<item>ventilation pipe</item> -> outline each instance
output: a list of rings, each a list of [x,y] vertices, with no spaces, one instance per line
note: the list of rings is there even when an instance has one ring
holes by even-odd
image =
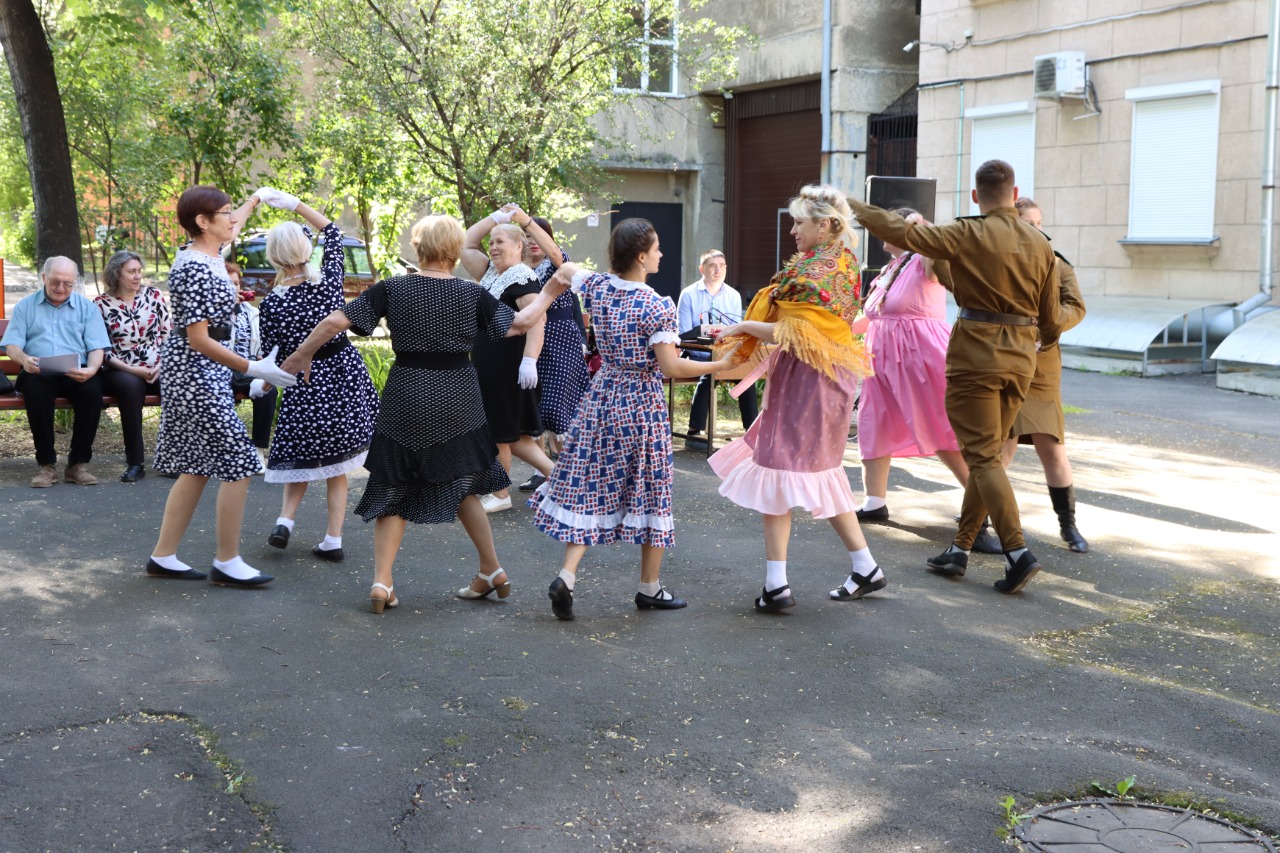
[[[832,164],[832,123],[831,88],[832,33],[833,29],[832,16],[832,0],[823,0],[823,18],[820,92],[822,152],[825,159],[824,168],[824,183],[831,183],[833,171]],[[1280,0],[1272,0],[1274,6]]]
[[[1259,280],[1260,292],[1232,309],[1233,321],[1236,326],[1243,324],[1250,313],[1271,300],[1273,288],[1275,250],[1274,245],[1277,144],[1277,99],[1280,92],[1280,0],[1270,0],[1268,36],[1268,61],[1265,86],[1265,112],[1263,146],[1261,247]]]

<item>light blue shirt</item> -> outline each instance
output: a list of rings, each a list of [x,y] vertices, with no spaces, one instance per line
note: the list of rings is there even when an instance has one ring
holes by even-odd
[[[95,303],[74,291],[60,307],[50,303],[43,287],[39,291],[20,300],[14,307],[11,319],[1,341],[0,346],[15,345],[28,355],[36,358],[74,353],[80,355],[80,366],[86,366],[89,351],[110,348],[110,340],[101,314]]]
[[[715,297],[709,292],[703,279],[699,280],[687,287],[681,292],[678,302],[678,329],[681,334],[703,324],[719,325],[726,326],[741,322],[743,314],[741,296],[735,289],[724,283]],[[698,360],[709,360],[709,355],[700,353],[689,353],[689,357]]]

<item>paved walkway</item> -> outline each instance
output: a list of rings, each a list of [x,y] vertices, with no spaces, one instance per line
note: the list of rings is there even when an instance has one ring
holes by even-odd
[[[256,842],[296,851],[610,850],[713,851],[997,851],[1006,795],[1021,807],[1136,775],[1138,793],[1179,792],[1280,831],[1280,585],[1280,402],[1215,390],[1211,377],[1143,379],[1068,373],[1066,401],[1087,411],[1067,416],[1089,555],[1064,550],[1033,455],[1024,450],[1014,469],[1030,543],[1047,569],[1017,598],[993,592],[999,560],[978,556],[959,583],[928,574],[922,562],[947,541],[961,494],[938,462],[917,459],[893,469],[890,523],[867,532],[892,585],[872,599],[845,605],[825,600],[848,561],[827,524],[797,521],[789,571],[800,606],[776,618],[751,612],[763,576],[759,519],[719,498],[703,456],[676,452],[677,537],[662,578],[692,605],[674,614],[635,611],[636,548],[595,548],[584,562],[573,624],[554,620],[545,597],[561,548],[531,529],[524,507],[494,517],[495,535],[516,589],[506,602],[463,602],[451,595],[470,578],[474,562],[460,527],[415,528],[407,537],[396,582],[404,606],[379,618],[366,613],[372,527],[348,522],[345,565],[319,565],[306,553],[324,527],[320,493],[304,502],[294,543],[285,554],[265,546],[280,492],[257,481],[251,489],[244,556],[280,579],[257,593],[146,579],[139,570],[155,536],[169,482],[153,477],[131,487],[110,480],[123,460],[95,459],[102,486],[29,489],[30,460],[0,461],[0,708],[0,850],[244,850]],[[200,565],[212,552],[212,500],[198,513],[183,556]]]

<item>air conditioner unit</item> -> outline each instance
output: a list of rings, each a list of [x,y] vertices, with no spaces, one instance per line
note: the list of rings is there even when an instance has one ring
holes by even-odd
[[[1064,51],[1057,53],[1039,56],[1034,59],[1033,73],[1034,79],[1034,97],[1039,98],[1057,99],[1064,97],[1084,97],[1086,82],[1085,54],[1080,51]]]

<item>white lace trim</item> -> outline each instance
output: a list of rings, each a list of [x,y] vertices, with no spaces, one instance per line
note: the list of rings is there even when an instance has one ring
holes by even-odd
[[[270,483],[280,483],[309,482],[327,479],[348,473],[362,467],[369,451],[365,450],[356,456],[342,462],[316,468],[277,470],[267,468],[264,475],[264,481]]]
[[[537,282],[537,275],[533,270],[523,263],[518,263],[499,274],[491,261],[479,284],[495,297],[500,299],[507,288],[513,285],[525,283],[529,281]]]
[[[667,532],[674,531],[674,518],[670,515],[637,514],[630,512],[625,513],[620,512],[604,515],[583,514],[574,512],[558,504],[547,496],[548,483],[543,483],[537,491],[541,494],[538,509],[559,523],[578,530],[613,530],[621,526],[634,529],[649,529]]]
[[[650,346],[665,343],[679,344],[680,338],[678,334],[665,330],[661,330],[651,335],[648,342]]]

